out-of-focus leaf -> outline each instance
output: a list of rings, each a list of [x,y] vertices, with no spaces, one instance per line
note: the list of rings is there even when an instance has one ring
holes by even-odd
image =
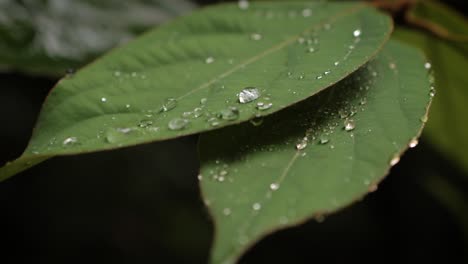
[[[113,47],[127,41],[140,33],[173,17],[192,10],[195,6],[186,0],[135,0],[131,1],[111,0],[30,0],[19,1],[13,0],[0,0],[0,68],[50,75],[63,75],[66,69],[80,66]]]
[[[274,3],[252,3],[249,8],[239,8],[236,4],[220,5],[204,9],[160,27],[126,46],[118,49],[73,75],[60,81],[48,97],[27,150],[20,159],[0,169],[0,181],[40,161],[53,156],[74,154],[111,149],[173,138],[215,129],[273,113],[315,94],[344,78],[370,60],[387,41],[392,29],[392,20],[370,6],[360,3],[348,3],[280,2]]]
[[[418,31],[404,29],[400,28],[395,31],[394,35],[395,37],[418,47],[425,51],[431,63],[434,72],[437,91],[425,134],[433,145],[453,160],[455,161],[468,172],[468,123],[464,121],[468,115],[468,77],[467,73],[468,65],[468,46],[454,46],[449,42],[438,38],[429,34],[425,34]]]
[[[450,40],[463,42],[468,46],[468,22],[464,16],[438,1],[430,0],[426,0],[422,1],[416,1],[407,12],[406,15],[407,20],[411,23],[419,26],[431,31],[440,37]]]
[[[378,183],[398,161],[404,150],[417,144],[417,140],[427,116],[427,109],[430,102],[430,75],[424,67],[425,59],[416,49],[396,42],[389,42],[376,59],[333,87],[297,105],[265,118],[262,125],[256,126],[248,123],[215,131],[201,135],[199,146],[202,167],[200,177],[203,196],[215,220],[215,235],[212,256],[212,263],[231,263],[262,237],[277,229],[299,224],[314,216],[320,221],[323,216],[350,204],[376,188]]]

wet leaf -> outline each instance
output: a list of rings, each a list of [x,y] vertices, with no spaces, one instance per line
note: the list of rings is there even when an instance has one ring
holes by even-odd
[[[98,1],[92,0],[62,0],[28,1],[4,0],[0,3],[0,68],[46,75],[63,76],[66,69],[79,67],[111,48],[131,39],[136,35],[175,16],[182,14],[196,7],[187,0],[152,0],[148,1],[140,0],[129,1],[111,0]]]
[[[395,37],[422,49],[427,55],[434,73],[437,91],[431,112],[431,116],[424,134],[429,139],[430,143],[452,160],[458,163],[458,165],[468,171],[468,140],[466,136],[466,131],[468,131],[468,123],[461,121],[461,117],[468,115],[468,106],[466,103],[468,99],[468,80],[466,76],[466,69],[468,69],[468,46],[458,46],[451,42],[440,39],[429,34],[425,34],[418,31],[400,29],[395,32]]]
[[[377,188],[378,183],[398,161],[406,148],[417,146],[417,140],[427,116],[427,111],[430,100],[430,75],[424,66],[425,60],[417,50],[397,42],[390,42],[375,60],[363,67],[346,79],[308,100],[264,119],[261,126],[245,124],[211,132],[201,135],[199,146],[202,167],[200,177],[203,197],[215,220],[215,234],[211,263],[231,263],[261,238],[277,229],[297,225],[313,217],[322,222],[324,216],[352,203]]]
[[[246,8],[237,4],[220,5],[205,9],[167,24],[116,50],[75,74],[61,80],[47,98],[31,141],[24,155],[7,167],[0,169],[0,179],[4,179],[21,170],[25,160],[36,157],[42,160],[54,156],[97,151],[168,139],[215,129],[270,114],[308,97],[344,78],[372,58],[386,41],[392,28],[392,21],[386,16],[363,3],[289,2],[285,3],[252,3]]]

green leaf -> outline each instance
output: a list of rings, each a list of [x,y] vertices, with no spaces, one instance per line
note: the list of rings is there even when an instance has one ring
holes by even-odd
[[[21,170],[25,160],[35,156],[44,159],[58,155],[66,155],[103,150],[168,139],[215,129],[273,113],[310,96],[341,80],[373,57],[387,40],[392,29],[391,19],[365,4],[347,3],[316,3],[290,2],[284,3],[252,3],[248,9],[240,8],[236,5],[221,5],[205,9],[160,27],[126,46],[118,49],[72,76],[61,80],[48,97],[40,115],[38,123],[26,152],[20,159],[10,164],[10,168],[0,168],[0,181]],[[243,92],[260,93],[260,98],[249,103],[239,103],[238,95],[247,87],[255,87]]]
[[[275,230],[299,224],[313,217],[321,221],[325,215],[344,207],[361,198],[367,193],[376,189],[379,181],[388,173],[391,166],[397,163],[404,150],[415,146],[425,120],[430,99],[429,92],[430,86],[429,75],[424,66],[425,60],[416,49],[391,41],[376,59],[336,85],[304,102],[264,119],[262,126],[254,126],[248,123],[204,134],[200,138],[199,149],[202,167],[200,177],[203,197],[215,220],[215,235],[211,263],[231,263],[261,238]]]
[[[446,39],[468,43],[468,22],[464,16],[458,13],[447,6],[438,1],[426,0],[424,1],[416,1],[407,12],[406,15],[407,20],[411,23],[424,28],[441,37]]]
[[[136,35],[175,16],[182,14],[196,7],[186,0],[137,0],[131,1],[109,0],[56,0],[28,1],[2,0],[0,4],[0,67],[34,73],[63,76],[66,69],[80,66],[113,47],[132,38]]]
[[[442,40],[427,34],[416,31],[399,28],[395,33],[395,37],[422,49],[427,55],[432,65],[434,72],[437,91],[433,104],[430,121],[428,123],[424,134],[434,146],[448,157],[456,162],[461,167],[468,171],[468,139],[465,132],[468,131],[468,122],[462,122],[460,118],[468,115],[468,106],[466,103],[468,99],[468,79],[466,75],[466,69],[468,69],[468,46],[463,49],[452,45],[453,43]]]

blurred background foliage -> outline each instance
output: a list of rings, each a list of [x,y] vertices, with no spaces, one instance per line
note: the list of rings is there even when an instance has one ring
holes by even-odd
[[[311,221],[301,226],[273,234],[249,251],[242,259],[241,263],[308,263],[321,260],[335,262],[351,261],[389,263],[425,262],[432,263],[468,262],[468,131],[466,116],[468,109],[468,26],[465,0],[435,1],[380,0],[372,2],[393,15],[397,24],[395,36],[425,51],[435,73],[437,92],[428,124],[418,148],[409,151],[375,193],[370,194],[361,202],[330,217],[322,223]],[[206,263],[213,232],[213,227],[200,196],[197,184],[198,164],[196,153],[197,136],[114,151],[53,159],[0,184],[1,263],[41,262],[48,263],[98,263],[103,261],[117,263]],[[26,146],[44,98],[60,76],[89,62],[109,49],[125,42],[148,29],[200,6],[228,1],[146,0],[121,1],[115,0],[0,0],[0,163],[17,158]]]

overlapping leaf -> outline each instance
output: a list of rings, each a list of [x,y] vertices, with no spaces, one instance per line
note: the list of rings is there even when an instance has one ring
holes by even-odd
[[[376,58],[346,79],[325,91],[297,105],[265,118],[262,125],[256,126],[248,123],[207,133],[201,135],[199,147],[202,166],[200,177],[203,196],[215,220],[215,235],[211,263],[232,263],[250,246],[262,237],[276,229],[298,224],[312,217],[322,220],[323,216],[351,203],[377,188],[377,184],[388,172],[390,167],[396,164],[404,150],[417,144],[417,138],[427,117],[427,110],[431,99],[430,80],[423,56],[415,49],[396,42],[390,42]]]
[[[31,0],[20,1],[12,0],[2,0],[0,4],[0,67],[15,70],[58,76],[62,76],[66,69],[80,66],[111,48],[134,37],[138,34],[173,17],[194,9],[195,5],[185,0],[152,0],[148,1],[138,0],[129,1],[111,0],[47,0],[43,1]]]
[[[0,169],[0,179],[4,179],[21,170],[49,157],[110,149],[182,136],[214,129],[272,113],[304,99],[341,80],[372,58],[388,38],[392,27],[391,20],[374,9],[360,3],[294,2],[280,3],[253,3],[248,7],[233,5],[220,5],[205,9],[160,27],[126,46],[118,49],[74,75],[61,80],[48,97],[28,148],[20,159]],[[243,100],[238,97],[245,88],[255,95]],[[253,102],[239,103],[246,100]]]

